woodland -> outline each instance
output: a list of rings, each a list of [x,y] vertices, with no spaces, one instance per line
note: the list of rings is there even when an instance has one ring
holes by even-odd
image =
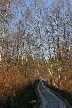
[[[54,0],[49,6],[48,1],[49,0],[0,0],[0,108],[23,108],[19,106],[22,103],[19,99],[24,93],[25,88],[29,86],[34,84],[33,88],[34,87],[35,87],[36,82],[38,79],[42,79],[48,82],[48,84],[53,86],[70,94],[71,100],[72,98],[72,5],[71,0]],[[10,105],[8,106],[7,107],[9,101]],[[25,107],[28,108],[28,107],[29,106]]]

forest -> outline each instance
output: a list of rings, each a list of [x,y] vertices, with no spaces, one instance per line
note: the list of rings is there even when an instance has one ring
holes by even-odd
[[[72,96],[72,4],[71,0],[55,0],[50,4],[48,4],[49,0],[1,0],[0,7],[0,108],[6,108],[6,103],[8,99],[9,99],[11,103],[10,108],[22,108],[17,106],[12,106],[16,101],[18,105],[18,96],[22,96],[20,94],[26,86],[35,83],[36,80],[40,78],[49,82],[47,83],[55,87],[65,91],[71,94],[71,98]]]

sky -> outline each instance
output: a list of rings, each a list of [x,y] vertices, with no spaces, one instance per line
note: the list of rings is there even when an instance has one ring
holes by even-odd
[[[18,22],[21,18],[22,17],[21,12],[23,12],[25,8],[26,7],[24,7],[20,5],[18,5],[16,9],[13,5],[12,10],[13,11],[15,11],[15,14],[13,19],[11,19],[11,25],[10,23],[11,32],[12,30],[15,31],[15,26],[16,22]],[[48,6],[52,5],[50,4],[55,0],[46,0],[46,1],[45,5]],[[29,0],[25,0],[27,1],[25,2],[27,7],[31,5],[30,4]],[[24,2],[21,4],[24,5]]]

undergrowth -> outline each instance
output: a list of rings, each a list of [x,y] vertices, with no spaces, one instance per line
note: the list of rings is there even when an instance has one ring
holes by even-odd
[[[36,97],[36,93],[35,89],[36,85],[35,87],[36,81],[36,79],[34,78],[29,78],[23,77],[16,73],[10,72],[3,72],[1,73],[0,74],[0,108],[28,108],[28,102],[33,99],[37,99]]]

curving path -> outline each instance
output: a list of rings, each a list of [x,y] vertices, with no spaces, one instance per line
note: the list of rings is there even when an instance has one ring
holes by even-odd
[[[41,104],[40,108],[67,108],[64,102],[58,97],[49,90],[48,90],[43,86],[43,82],[41,81],[40,81],[38,87],[39,95],[41,100]]]

